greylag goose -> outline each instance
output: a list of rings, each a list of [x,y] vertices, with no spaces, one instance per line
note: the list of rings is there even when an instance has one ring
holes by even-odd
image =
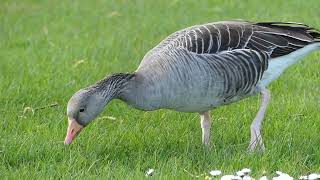
[[[261,105],[251,125],[251,140],[248,148],[251,152],[256,149],[265,150],[261,134],[261,126],[270,98],[270,92],[266,87],[288,67],[312,52],[320,48],[320,32],[304,24],[299,23],[265,22],[254,23],[243,21],[223,21],[201,25],[196,25],[173,33],[148,52],[144,57],[137,70],[132,73],[118,73],[108,76],[94,84],[78,91],[70,99],[67,106],[68,128],[64,144],[70,144],[80,131],[90,123],[112,99],[119,99],[140,110],[150,111],[164,108],[184,112],[195,112],[200,114],[203,144],[208,145],[210,141],[210,130],[211,122],[209,111],[220,106],[229,104],[250,96],[261,93]]]

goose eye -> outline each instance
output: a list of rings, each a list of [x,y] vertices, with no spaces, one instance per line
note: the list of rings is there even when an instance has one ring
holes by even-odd
[[[84,112],[84,110],[86,109],[82,108],[78,111],[83,112]]]

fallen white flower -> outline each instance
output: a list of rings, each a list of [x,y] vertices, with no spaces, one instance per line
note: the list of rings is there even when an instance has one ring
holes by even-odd
[[[253,179],[249,176],[246,176],[242,177],[242,180],[251,180]]]
[[[225,175],[221,177],[221,180],[241,180],[241,177],[232,175]]]
[[[258,180],[267,180],[269,179],[265,176],[263,176]]]
[[[241,180],[243,179],[239,176],[234,176],[233,180]]]
[[[300,176],[299,179],[302,180],[308,180],[308,176]]]
[[[235,175],[225,175],[221,177],[221,180],[232,180],[234,176]]]
[[[147,173],[146,171],[146,176],[152,176],[153,175],[155,170],[153,169],[148,169]]]
[[[223,173],[219,170],[213,170],[208,173],[212,176],[218,176],[222,174]]]
[[[273,180],[294,180],[292,179],[294,178],[289,175],[285,173],[283,173],[279,171],[277,171],[277,175],[278,174],[280,175],[277,177],[273,177]]]
[[[247,168],[245,168],[241,170],[244,174],[249,174],[251,171],[251,169]]]
[[[242,171],[238,171],[237,173],[236,171],[236,175],[242,177],[246,176],[244,175],[246,174]]]
[[[313,173],[309,175],[308,176],[308,180],[315,180],[320,179],[320,174],[317,174]]]

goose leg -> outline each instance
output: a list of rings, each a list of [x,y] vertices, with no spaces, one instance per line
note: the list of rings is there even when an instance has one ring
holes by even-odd
[[[264,118],[265,113],[270,99],[270,92],[269,90],[264,88],[260,93],[261,93],[261,105],[257,114],[251,125],[251,140],[248,149],[251,153],[252,152],[259,146],[260,150],[263,151],[264,151],[265,147],[262,138],[261,133],[260,131],[262,122]]]
[[[207,111],[208,112],[199,113],[200,115],[201,120],[202,136],[202,143],[207,146],[209,145],[210,139],[210,135],[211,121],[209,112]]]

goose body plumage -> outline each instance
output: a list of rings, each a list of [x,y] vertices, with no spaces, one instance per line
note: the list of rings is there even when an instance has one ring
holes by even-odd
[[[251,94],[256,93],[258,82],[267,66],[267,56],[251,50],[235,50],[231,52],[224,52],[218,55],[214,54],[208,56],[204,55],[191,54],[187,51],[183,49],[177,48],[178,52],[170,52],[176,54],[176,58],[172,58],[173,55],[163,58],[168,58],[168,60],[161,60],[161,62],[171,61],[162,64],[156,61],[149,64],[146,68],[142,67],[135,72],[135,76],[127,87],[120,97],[126,102],[142,110],[153,110],[161,108],[173,109],[178,111],[191,112],[203,112],[221,105],[230,103]],[[251,77],[245,68],[248,66],[251,67],[255,74]],[[228,58],[236,56],[239,57],[238,62]],[[233,68],[237,68],[236,73]]]
[[[205,145],[209,144],[211,122],[209,113],[211,109],[234,102],[259,93],[261,94],[261,105],[258,112],[251,125],[251,137],[249,150],[253,150],[259,147],[264,150],[260,129],[270,98],[270,91],[266,88],[270,83],[282,74],[286,68],[298,61],[308,54],[320,48],[320,32],[306,25],[298,23],[265,22],[255,23],[243,21],[224,21],[194,26],[178,31],[170,35],[146,54],[135,72],[114,74],[105,78],[93,85],[83,89],[74,94],[68,104],[69,126],[65,143],[70,144],[79,131],[95,118],[112,99],[120,99],[136,108],[143,110],[154,110],[162,108],[185,112],[198,112],[201,118],[202,141]]]
[[[133,79],[127,90],[121,96],[122,99],[137,108],[144,110],[153,110],[161,108],[173,109],[178,111],[191,112],[204,112],[216,107],[234,102],[257,93],[275,79],[291,64],[305,55],[318,48],[320,45],[316,43],[315,37],[320,37],[319,33],[305,25],[294,23],[252,23],[240,21],[227,21],[193,26],[174,33],[168,37],[146,54],[137,70]]]

